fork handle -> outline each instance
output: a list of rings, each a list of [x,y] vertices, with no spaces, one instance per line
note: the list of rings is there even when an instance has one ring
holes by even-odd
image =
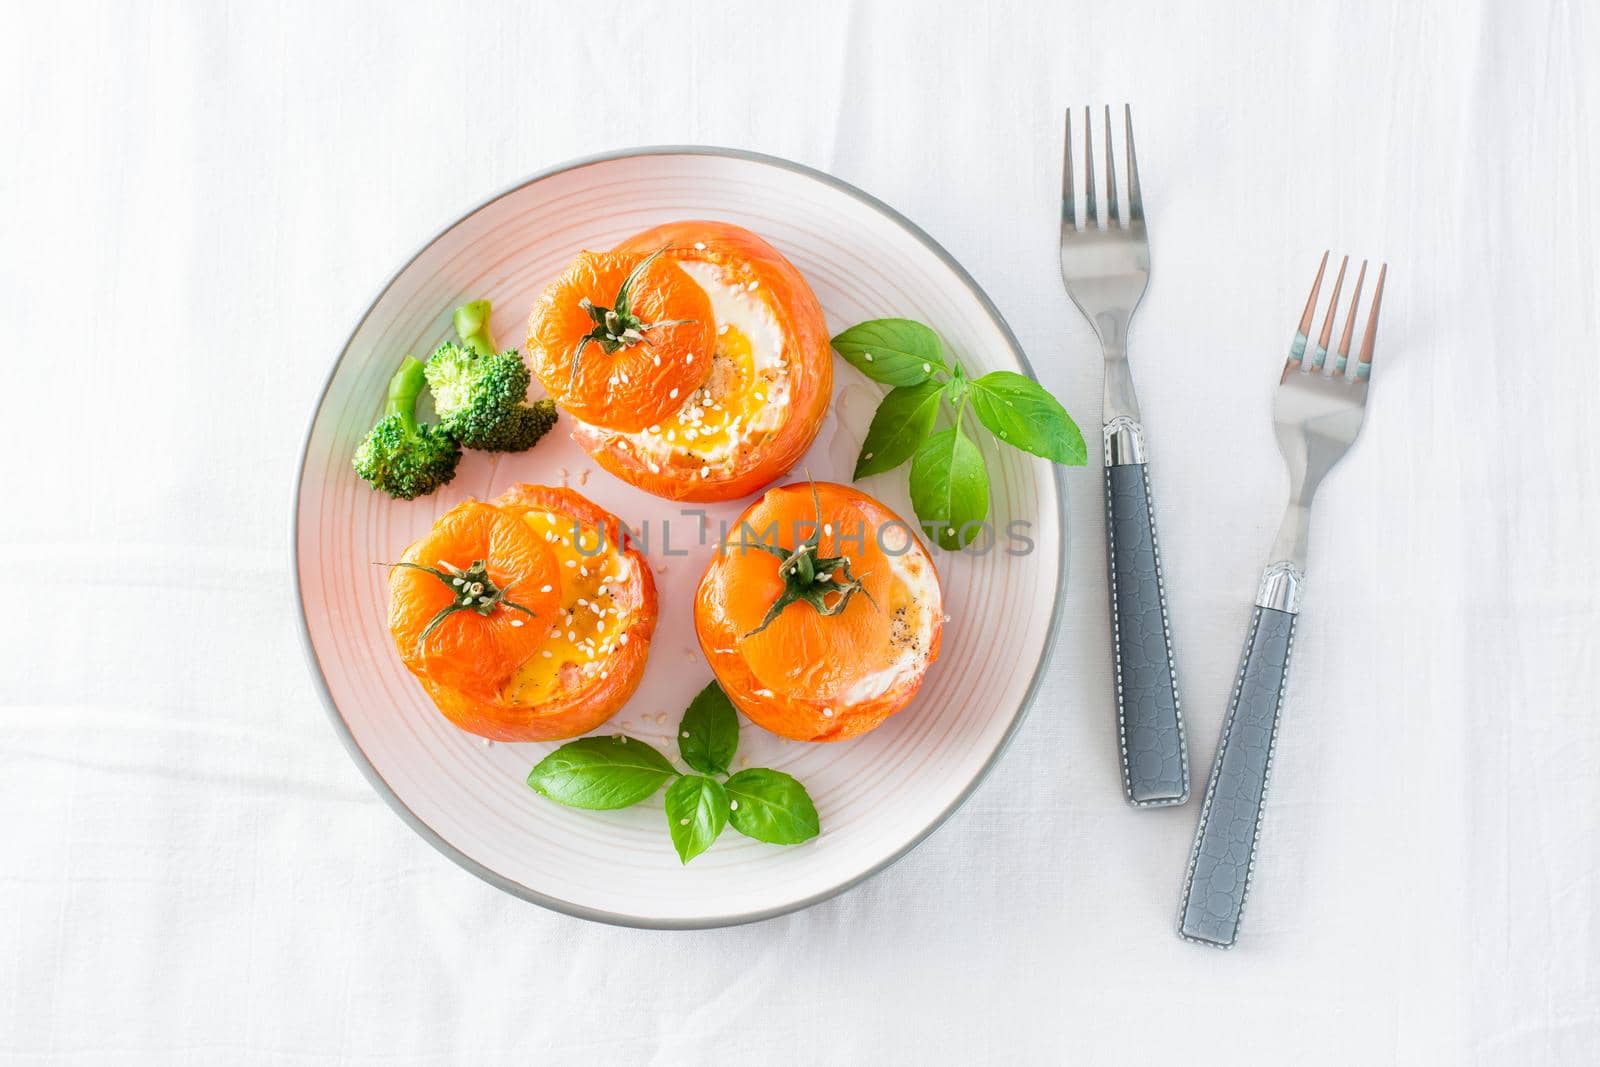
[[[1257,603],[1246,640],[1239,672],[1206,789],[1188,865],[1179,913],[1179,934],[1187,940],[1222,948],[1234,945],[1249,888],[1286,683],[1296,618],[1291,594],[1285,610]],[[1270,567],[1259,600],[1270,600],[1265,590],[1272,571]]]
[[[1140,439],[1132,462],[1118,462],[1130,456],[1113,446],[1114,425],[1108,423],[1105,476],[1111,621],[1116,671],[1116,689],[1122,781],[1126,800],[1137,808],[1183,804],[1189,796],[1189,772],[1184,727],[1177,691],[1171,636],[1148,473]]]

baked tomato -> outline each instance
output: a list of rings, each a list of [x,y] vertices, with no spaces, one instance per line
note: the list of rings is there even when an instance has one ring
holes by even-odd
[[[699,643],[725,693],[754,723],[796,741],[835,741],[857,736],[876,727],[910,701],[939,652],[943,615],[941,590],[931,558],[909,526],[881,503],[852,487],[830,483],[801,483],[772,489],[745,511],[713,557],[699,585],[694,610]]]
[[[668,416],[705,380],[711,369],[715,324],[711,302],[704,290],[659,247],[649,250],[602,253],[584,252],[543,292],[531,314],[527,347],[532,370],[554,401],[576,419],[615,432],[638,432]]]
[[[665,355],[657,368],[651,352],[640,357],[656,372],[649,387],[670,406],[631,427],[586,417],[576,410],[573,437],[607,470],[627,482],[664,498],[688,501],[718,501],[745,496],[785,475],[813,442],[831,399],[833,366],[829,337],[820,305],[802,275],[777,250],[753,232],[721,221],[680,221],[659,226],[623,241],[613,255],[635,256],[659,250],[696,284],[708,301],[715,327],[708,365],[695,376],[696,366],[686,356],[680,369]],[[530,332],[537,337],[549,331],[543,320],[552,313],[542,300]]]
[[[450,672],[438,671],[438,657],[425,664],[408,663],[442,713],[460,728],[494,740],[525,741],[566,738],[590,731],[612,716],[632,696],[642,678],[657,615],[656,593],[651,572],[642,555],[626,541],[616,518],[573,490],[524,484],[515,486],[492,504],[471,503],[460,506],[495,512],[499,521],[519,530],[548,560],[531,592],[540,599],[542,630],[527,622],[513,629],[519,634],[533,629],[535,639],[515,654],[494,660],[494,670],[481,672],[493,685],[465,688],[451,681],[462,673],[462,663]],[[391,627],[398,614],[408,630],[415,626],[412,609],[391,604]]]
[[[464,692],[483,696],[496,692],[540,645],[556,621],[557,599],[551,589],[557,578],[558,562],[547,544],[523,522],[493,506],[469,500],[441,515],[427,535],[409,547],[390,572],[390,630],[402,660],[413,673]]]

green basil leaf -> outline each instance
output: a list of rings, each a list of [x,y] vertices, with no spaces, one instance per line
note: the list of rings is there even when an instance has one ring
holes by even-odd
[[[969,382],[971,405],[982,424],[1004,442],[1022,450],[1065,465],[1084,465],[1087,457],[1085,442],[1078,427],[1056,398],[1034,380],[1015,372],[995,370]]]
[[[909,459],[932,430],[939,409],[940,385],[930,380],[916,385],[897,387],[888,393],[878,407],[863,443],[852,478],[856,480],[869,475],[892,469]]]
[[[820,831],[820,823],[814,804],[803,786],[795,778],[776,770],[757,768],[740,771],[725,782],[730,802],[729,820],[738,832],[753,839],[774,844],[797,844],[816,837]]]
[[[954,550],[976,537],[988,512],[988,478],[981,453],[976,444],[955,426],[931,435],[913,456],[910,477],[910,489],[913,506],[920,522],[933,528],[934,536],[942,548]]]
[[[566,806],[594,810],[611,810],[630,806],[653,795],[666,780],[678,773],[664,756],[648,744],[618,735],[581,738],[563,745],[535,765],[528,775],[528,785],[543,796]]]
[[[682,863],[686,864],[709,847],[720,834],[728,822],[730,813],[730,798],[724,786],[711,778],[696,775],[679,778],[666,792],[665,809],[671,838]]]
[[[833,347],[851,364],[875,381],[895,386],[915,385],[928,379],[934,370],[945,366],[939,337],[930,327],[914,321],[903,319],[878,319],[861,323],[844,331],[832,340]]]
[[[690,767],[705,774],[725,774],[730,768],[739,743],[739,725],[737,712],[717,682],[713,681],[704,688],[689,705],[680,722],[678,744],[681,757]]]

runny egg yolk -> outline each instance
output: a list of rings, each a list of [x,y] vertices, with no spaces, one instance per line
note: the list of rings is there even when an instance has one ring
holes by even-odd
[[[752,423],[768,402],[774,375],[772,370],[758,369],[751,339],[735,325],[725,323],[719,330],[712,367],[705,384],[690,394],[683,406],[668,419],[649,429],[649,436],[663,442],[668,448],[708,457],[722,457],[748,435]]]
[[[628,613],[617,605],[615,593],[628,565],[621,557],[617,545],[600,530],[566,516],[542,511],[529,511],[523,518],[545,541],[559,563],[561,608],[556,622],[539,651],[519,667],[505,687],[503,697],[512,704],[538,705],[571,690],[592,673],[605,671],[605,663],[626,629]]]

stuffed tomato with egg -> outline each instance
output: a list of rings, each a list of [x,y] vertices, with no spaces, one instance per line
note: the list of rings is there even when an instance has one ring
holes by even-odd
[[[572,437],[612,474],[657,496],[684,501],[718,501],[747,495],[785,475],[815,439],[832,395],[832,355],[822,309],[803,277],[775,248],[749,230],[723,222],[682,220],[635,234],[608,253],[583,253],[542,295],[530,319],[528,351],[535,375],[577,424]]]
[[[849,486],[830,483],[798,483],[770,490],[744,512],[713,557],[697,589],[694,617],[699,643],[724,692],[751,721],[786,738],[809,741],[838,741],[868,732],[909,704],[939,652],[943,620],[941,587],[932,560],[909,526],[875,499]]]
[[[646,560],[626,539],[617,519],[572,489],[522,484],[490,503],[469,500],[441,516],[427,535],[410,547],[390,574],[390,629],[401,657],[443,714],[459,728],[496,741],[561,740],[592,730],[616,713],[635,691],[644,672],[657,615],[656,589]]]

